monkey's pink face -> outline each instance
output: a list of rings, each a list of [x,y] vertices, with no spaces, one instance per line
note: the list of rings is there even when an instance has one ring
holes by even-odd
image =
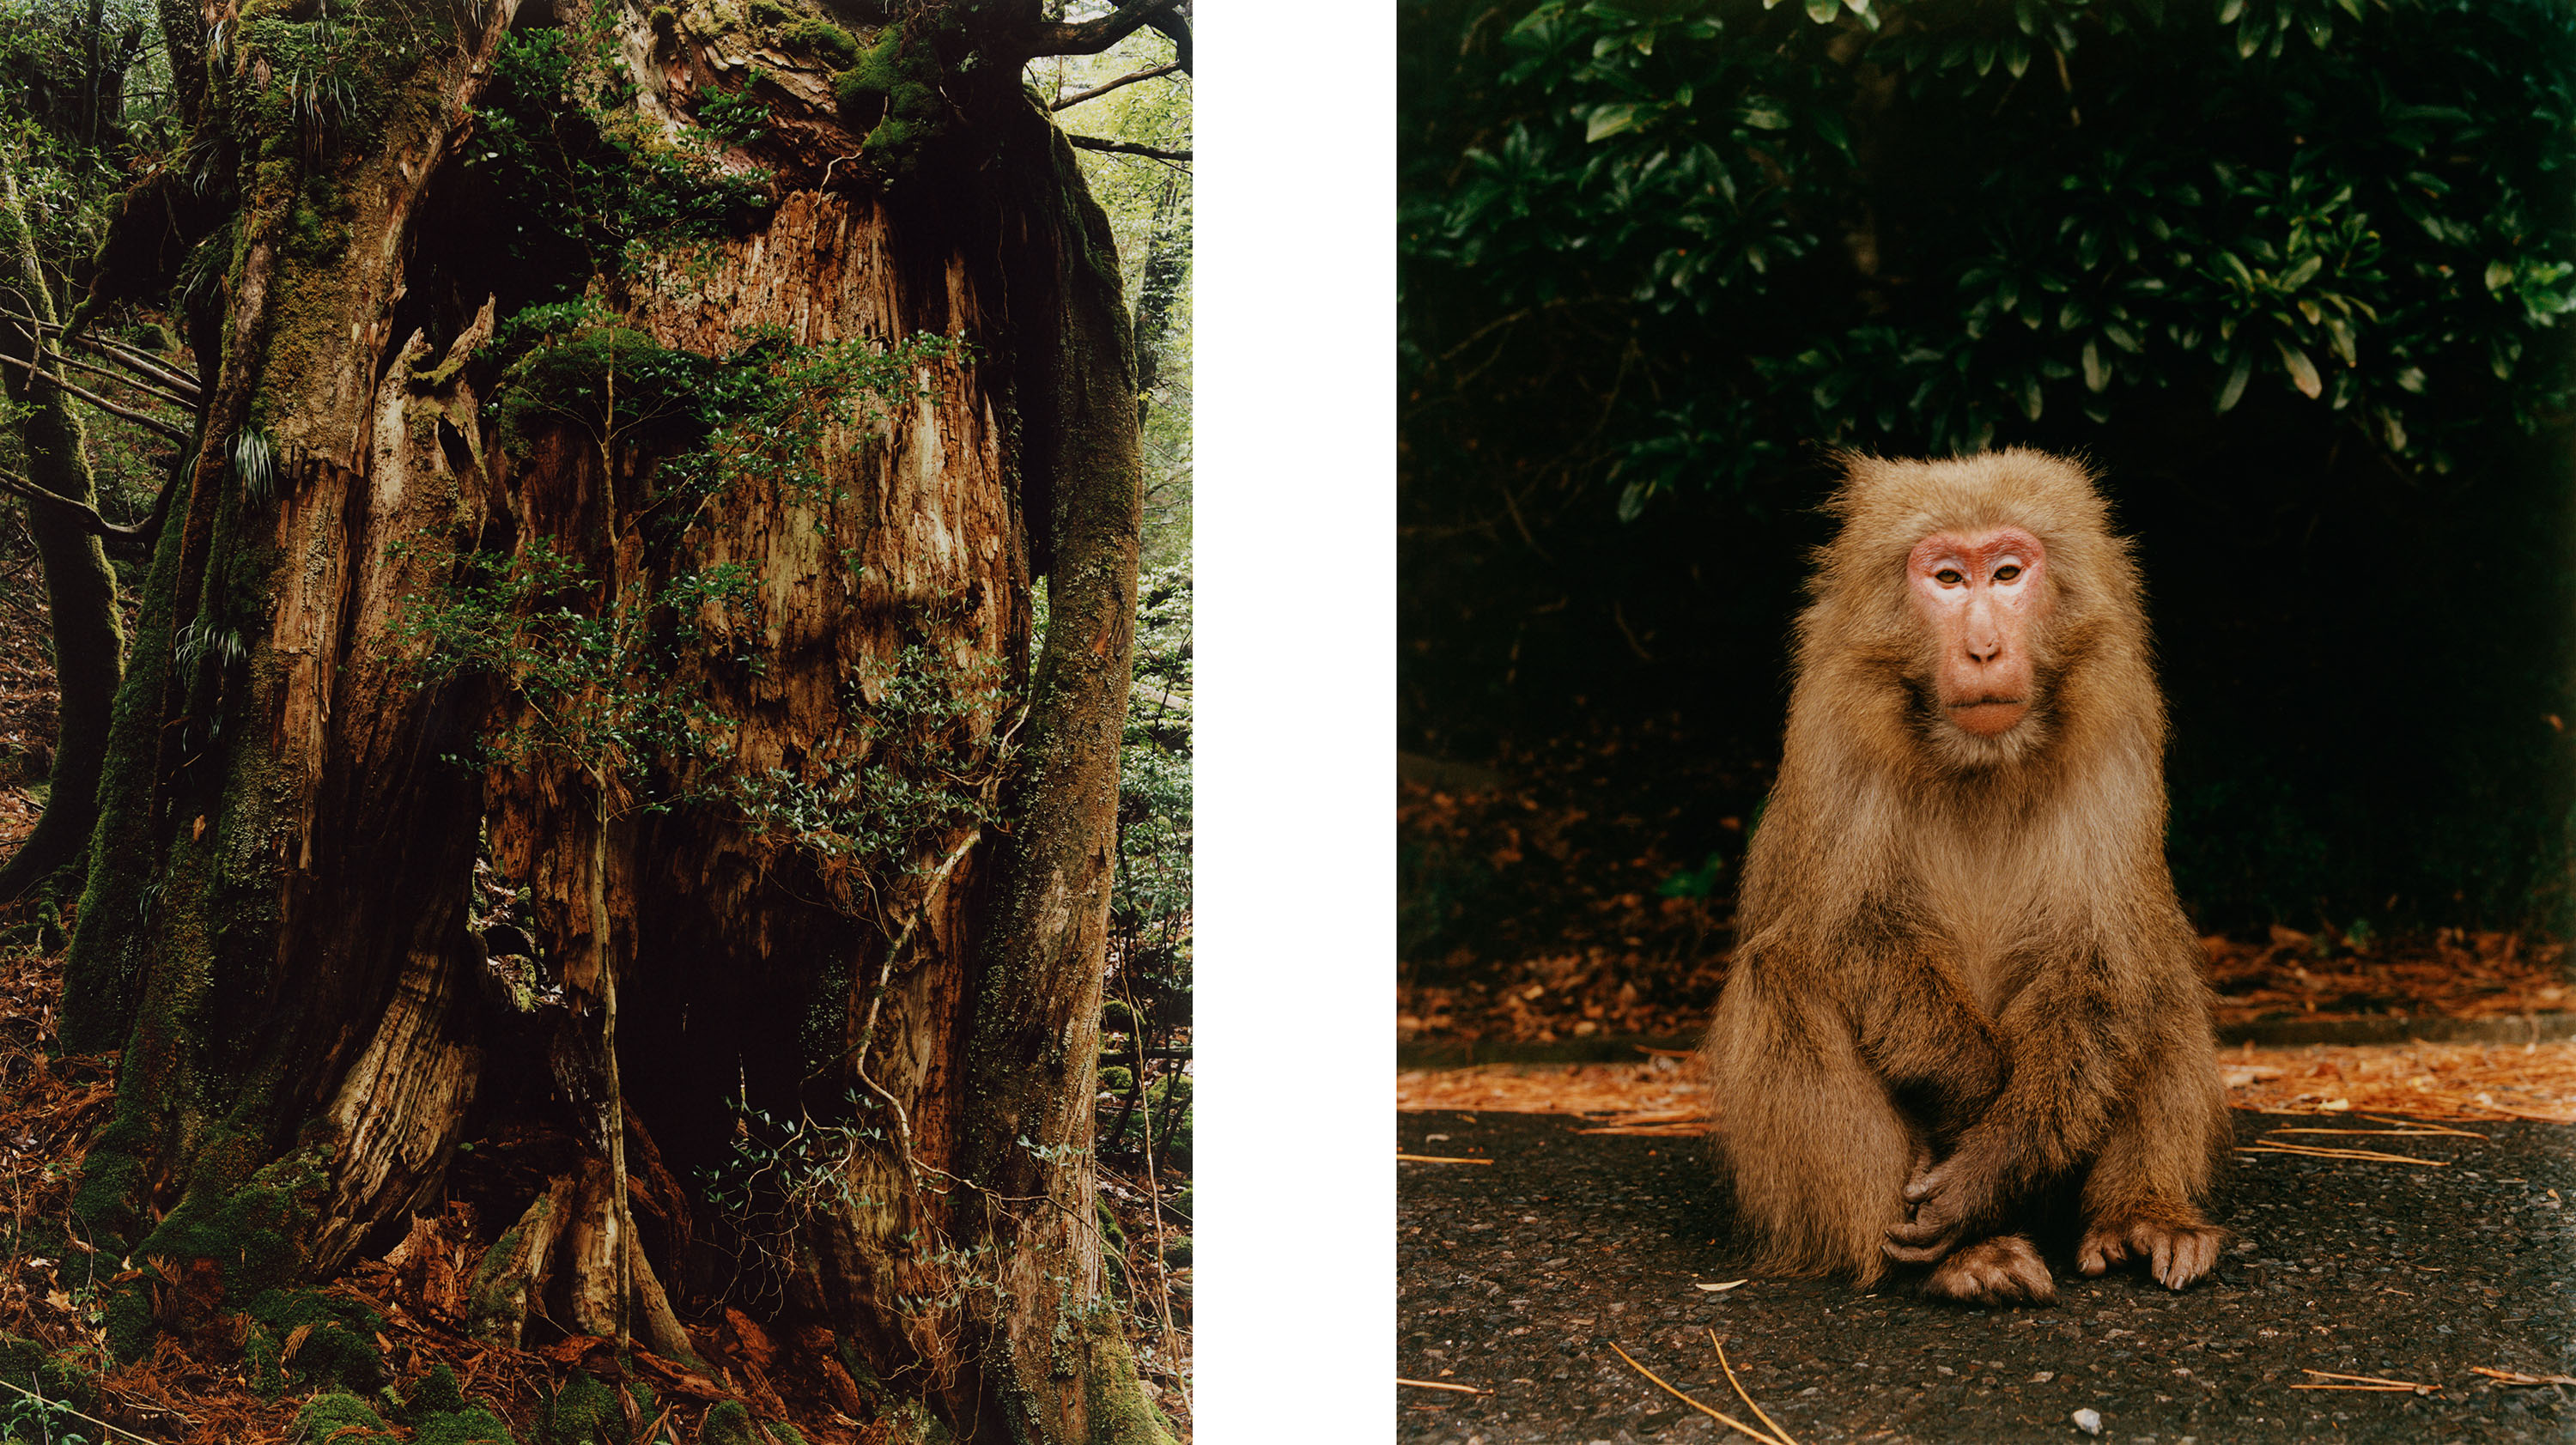
[[[1960,728],[1980,737],[1999,737],[2029,713],[2036,681],[2031,644],[2047,605],[2044,550],[2035,536],[2010,526],[1972,534],[1937,533],[1916,544],[1907,561],[1910,599],[1934,646],[1933,682],[1937,704]]]

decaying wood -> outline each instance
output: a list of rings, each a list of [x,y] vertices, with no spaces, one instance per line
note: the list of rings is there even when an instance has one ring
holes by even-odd
[[[469,1288],[466,1325],[470,1334],[491,1344],[517,1348],[533,1305],[538,1301],[555,1241],[567,1224],[579,1181],[568,1174],[554,1179],[546,1192],[535,1197],[516,1223],[488,1250]]]

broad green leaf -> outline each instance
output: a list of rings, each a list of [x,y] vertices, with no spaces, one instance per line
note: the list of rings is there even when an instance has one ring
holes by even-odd
[[[2239,400],[2250,376],[2252,357],[2250,351],[2240,351],[2222,386],[2215,409],[2220,415],[2230,411]]]
[[[2382,412],[2381,417],[2383,431],[2389,446],[2394,451],[2403,452],[2407,445],[2407,434],[2394,412]]]
[[[1586,142],[1595,142],[1636,128],[1638,122],[1637,107],[1632,104],[1614,104],[1597,107],[1592,113],[1587,127]]]
[[[2301,286],[2318,274],[2322,267],[2323,256],[2311,254],[2282,276],[2280,284],[2286,288]]]
[[[2402,389],[2411,393],[2420,394],[2424,392],[2428,383],[2428,378],[2421,368],[2410,366],[2401,371],[2396,378],[2396,382]]]
[[[2487,289],[2491,292],[2501,290],[2512,281],[2515,273],[2512,264],[2502,261],[2490,262],[2485,270],[2484,281]]]
[[[2096,393],[2104,391],[2110,381],[2110,373],[2101,358],[2097,342],[2088,339],[2081,351],[2085,385],[2089,391]]]
[[[1812,22],[1823,25],[1833,20],[1839,8],[1839,0],[1806,0],[1805,10]]]
[[[2035,423],[2042,414],[2043,398],[2038,379],[2034,376],[2025,376],[2020,391],[2020,402],[2027,418]]]
[[[2275,343],[2287,372],[2300,391],[2312,400],[2322,395],[2322,380],[2314,365],[2304,352],[2286,341],[2276,338]]]
[[[1790,128],[1792,122],[1785,112],[1772,103],[1766,102],[1748,106],[1742,113],[1742,119],[1748,126],[1768,130],[1785,130]]]
[[[2335,351],[2348,367],[2357,366],[2357,347],[2353,331],[2348,321],[2340,316],[2326,318],[2323,323]]]
[[[2244,8],[2244,0],[2225,0],[2216,19],[2222,25],[2234,23],[2242,13]]]

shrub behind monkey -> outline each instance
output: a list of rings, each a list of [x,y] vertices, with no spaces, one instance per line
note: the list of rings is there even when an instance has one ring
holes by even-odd
[[[2028,1230],[2050,1201],[2072,1199],[2082,1223],[2075,1261],[2089,1275],[2135,1259],[2171,1289],[2208,1274],[2226,1237],[2202,1212],[2215,1158],[2229,1131],[2197,941],[2176,900],[2164,855],[2163,705],[2154,683],[2135,566],[2086,470],[2071,461],[2018,449],[1932,463],[1845,456],[1846,478],[1829,506],[1842,528],[1819,558],[1798,628],[1785,757],[1745,863],[1732,968],[1704,1048],[1716,1097],[1718,1151],[1768,1270],[1877,1280],[1890,1262],[1929,1266],[1925,1292],[1972,1303],[2048,1302],[2055,1285]]]

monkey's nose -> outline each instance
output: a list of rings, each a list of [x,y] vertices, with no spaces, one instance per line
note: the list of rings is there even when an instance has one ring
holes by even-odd
[[[2003,651],[2002,639],[1998,636],[1984,639],[1971,638],[1966,641],[1966,651],[1971,659],[1981,664],[1994,661]]]

